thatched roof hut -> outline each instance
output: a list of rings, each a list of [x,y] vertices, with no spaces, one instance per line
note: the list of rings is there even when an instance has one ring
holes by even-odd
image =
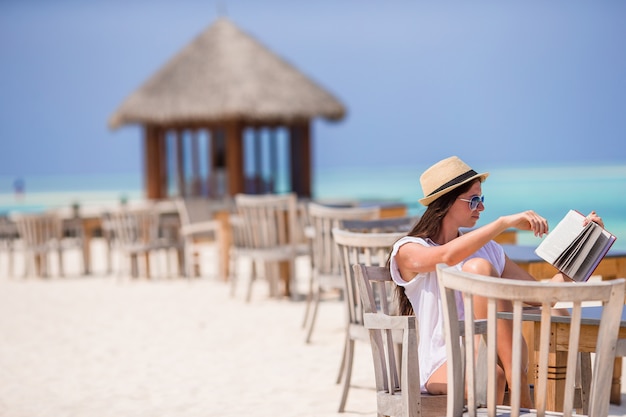
[[[283,59],[275,55],[252,37],[239,29],[228,19],[220,18],[177,54],[124,101],[110,118],[109,125],[113,129],[126,124],[140,124],[145,126],[146,187],[148,198],[162,198],[170,194],[168,187],[171,177],[177,177],[178,195],[220,194],[218,182],[222,182],[223,194],[233,195],[239,192],[275,192],[276,171],[289,171],[291,190],[303,196],[310,196],[310,120],[316,117],[339,121],[345,114],[345,108],[336,98]],[[288,132],[289,166],[279,167],[277,129]],[[176,154],[173,165],[167,155],[170,148]],[[206,157],[200,158],[203,148],[207,148]],[[264,160],[275,166],[262,167]],[[189,162],[193,171],[189,179]],[[204,171],[201,166],[203,161],[207,161]],[[253,139],[244,139],[251,134]]]

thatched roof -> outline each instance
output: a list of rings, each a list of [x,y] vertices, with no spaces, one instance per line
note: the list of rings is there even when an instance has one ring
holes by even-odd
[[[285,123],[318,117],[336,120],[344,116],[345,108],[336,98],[287,62],[274,54],[252,37],[239,29],[228,19],[220,18],[177,54],[142,86],[125,100],[109,120],[110,127],[115,128],[125,124],[170,124],[216,122],[235,119],[262,122]]]

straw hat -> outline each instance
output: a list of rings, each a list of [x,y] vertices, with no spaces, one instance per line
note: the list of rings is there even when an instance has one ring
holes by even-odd
[[[479,174],[471,168],[455,155],[438,162],[426,170],[420,177],[420,181],[424,197],[418,201],[423,205],[427,206],[433,201],[452,190],[477,178],[483,181],[488,177],[489,173],[483,173]]]

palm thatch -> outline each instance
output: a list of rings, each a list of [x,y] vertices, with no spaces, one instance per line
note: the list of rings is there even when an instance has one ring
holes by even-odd
[[[150,78],[145,84],[127,98],[110,118],[109,127],[116,128],[125,124],[185,124],[215,122],[234,119],[258,122],[287,123],[319,117],[335,120],[341,119],[345,114],[345,108],[336,98],[287,62],[274,54],[249,35],[239,29],[228,19],[220,18],[183,49]]]

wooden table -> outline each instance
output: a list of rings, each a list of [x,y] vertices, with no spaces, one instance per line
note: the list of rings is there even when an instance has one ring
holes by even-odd
[[[550,337],[551,352],[548,363],[549,369],[547,385],[548,394],[546,408],[552,411],[562,411],[564,396],[566,365],[569,346],[570,317],[561,315],[552,317]],[[523,331],[524,337],[529,347],[529,382],[536,386],[538,351],[541,323],[541,314],[539,308],[530,308],[528,312],[523,313]],[[595,351],[602,307],[583,307],[579,343],[579,352],[591,353]],[[618,357],[614,366],[610,398],[611,403],[620,405],[621,401],[621,357]],[[588,376],[583,377],[583,391],[589,392],[591,365],[589,355],[583,357],[581,373]],[[620,327],[618,338],[626,342],[626,305],[622,312]],[[508,318],[512,317],[512,313],[499,313],[500,317]]]
[[[508,257],[527,271],[537,279],[548,279],[554,276],[558,270],[535,254],[533,246],[515,245],[502,245]],[[604,280],[626,277],[626,251],[610,250],[592,274],[600,277]],[[615,404],[621,404],[621,383],[622,357],[617,357],[615,361],[611,394],[611,402]],[[563,343],[567,347],[567,339],[561,339],[562,335],[567,331],[567,324],[557,324],[553,336],[558,339],[558,343]],[[595,325],[585,326],[589,336],[585,344],[591,341],[595,344],[594,332],[597,332],[597,324]],[[533,324],[526,324],[525,335],[528,344],[532,347]],[[555,359],[557,368],[561,365],[561,352],[557,346],[557,354]],[[620,338],[626,338],[626,326],[623,321],[620,333]],[[588,344],[583,346],[583,340],[580,345],[588,348]],[[562,359],[564,365],[565,353]],[[533,362],[533,356],[529,361]],[[562,403],[562,399],[556,402]]]

